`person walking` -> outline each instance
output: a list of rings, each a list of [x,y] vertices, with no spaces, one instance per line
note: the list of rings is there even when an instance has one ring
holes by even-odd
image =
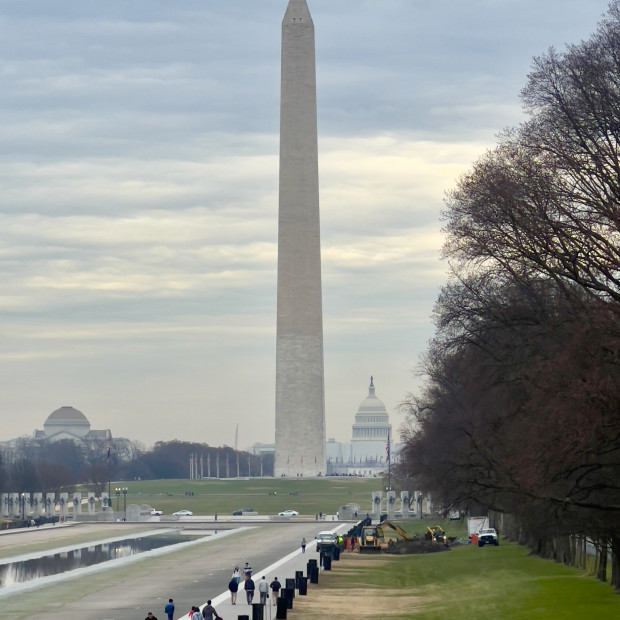
[[[207,605],[203,608],[202,613],[202,618],[205,620],[215,620],[219,617],[215,609],[212,605],[211,600],[207,600]]]
[[[266,580],[265,576],[263,576],[258,585],[258,587],[260,598],[260,605],[266,605],[269,590],[269,586]]]
[[[279,592],[281,588],[281,584],[278,580],[277,575],[271,583],[270,582],[270,587],[272,591],[272,604],[275,605],[277,604],[277,599],[279,595]]]
[[[231,604],[234,605],[236,604],[237,595],[239,586],[238,581],[233,577],[230,581],[228,585],[228,588],[231,594]]]
[[[235,580],[238,585],[240,581],[241,572],[240,574],[239,566],[235,566],[232,575],[232,579],[234,579]]]
[[[145,620],[157,620],[157,619],[153,614],[152,612],[148,612],[147,617],[146,616]]]
[[[244,588],[246,592],[246,596],[248,605],[252,604],[255,588],[255,583],[249,576],[244,583]]]
[[[245,564],[245,566],[243,569],[243,573],[246,580],[251,578],[252,574],[252,569],[249,565],[247,561]]]
[[[303,537],[301,543],[301,547],[302,553],[305,553],[306,545],[306,541],[305,537]]]
[[[195,606],[192,606],[192,613],[190,617],[190,620],[203,620],[199,607]]]
[[[170,598],[168,604],[166,605],[164,610],[167,615],[168,620],[173,620],[173,618],[175,607],[174,603],[172,598]]]

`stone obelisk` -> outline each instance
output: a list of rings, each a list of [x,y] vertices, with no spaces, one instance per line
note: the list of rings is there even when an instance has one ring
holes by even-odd
[[[305,0],[290,0],[282,24],[280,142],[277,316],[275,443],[274,476],[316,476],[325,474],[325,414],[319,204],[314,25]]]

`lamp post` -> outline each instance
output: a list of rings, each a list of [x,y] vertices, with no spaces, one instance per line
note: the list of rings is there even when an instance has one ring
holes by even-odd
[[[128,490],[128,488],[127,487],[123,487],[122,490],[124,502],[124,511],[126,514],[126,498]]]
[[[121,489],[117,487],[116,489],[115,487],[115,492],[117,499],[117,513],[119,510],[119,506]]]
[[[21,493],[20,499],[21,507],[21,516],[22,520],[25,520],[25,493]]]

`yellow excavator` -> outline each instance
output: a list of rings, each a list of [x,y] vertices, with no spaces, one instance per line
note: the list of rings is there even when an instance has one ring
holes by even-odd
[[[412,539],[401,527],[394,523],[388,521],[384,521],[377,526],[364,526],[359,537],[359,549],[360,553],[377,553],[381,551],[381,544],[384,539],[384,531],[388,528],[392,528],[402,539],[410,541]]]
[[[444,530],[440,525],[437,525],[432,528],[427,526],[427,531],[425,535],[425,539],[431,541],[443,544],[447,544],[447,537]]]

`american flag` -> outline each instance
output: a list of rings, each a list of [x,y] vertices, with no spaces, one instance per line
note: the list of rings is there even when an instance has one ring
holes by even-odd
[[[386,462],[389,462],[390,460],[390,439],[389,434],[388,434],[386,446]]]

